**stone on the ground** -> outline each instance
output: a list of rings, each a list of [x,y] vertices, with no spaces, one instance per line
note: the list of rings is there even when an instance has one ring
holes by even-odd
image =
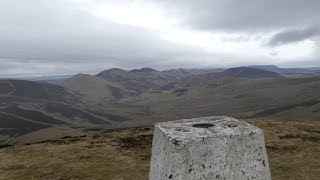
[[[186,119],[176,121],[160,123],[155,125],[149,179],[152,180],[209,180],[213,179],[230,180],[271,180],[271,178],[263,133],[261,129],[244,122],[228,117],[208,117],[204,118]]]

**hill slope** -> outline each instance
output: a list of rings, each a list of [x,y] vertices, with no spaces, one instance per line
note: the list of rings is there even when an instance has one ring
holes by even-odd
[[[118,111],[113,110],[108,103],[98,106],[103,109],[99,111],[94,105],[87,106],[83,97],[78,94],[70,92],[63,87],[57,85],[21,80],[1,80],[0,85],[0,144],[10,144],[15,142],[17,137],[36,131],[53,127],[64,126],[83,130],[92,128],[96,128],[100,129],[109,128],[122,121],[126,121],[131,119],[126,117],[125,113],[112,114]],[[125,106],[117,108],[119,110],[132,112],[129,107]]]
[[[108,101],[110,101],[118,99],[127,97],[131,95],[133,95],[133,93],[126,89],[122,86],[118,84],[115,84],[101,78],[84,74],[78,74],[68,79],[63,81],[60,85],[74,92],[76,92],[80,94],[85,96],[88,100],[97,101],[103,100]]]
[[[259,112],[265,112],[264,114],[272,115],[298,107],[309,108],[320,102],[320,78],[316,77],[308,78],[240,78],[233,77],[229,78],[217,78],[205,81],[198,80],[194,77],[194,84],[183,84],[184,86],[177,85],[172,88],[165,89],[161,92],[152,92],[142,94],[139,99],[135,99],[131,103],[137,105],[147,104],[152,115],[149,119],[159,120],[187,118],[216,115],[228,115],[238,117],[249,117],[260,116]],[[316,115],[304,117],[307,119],[317,120]],[[320,114],[315,108],[314,114]]]
[[[78,96],[72,93],[67,92],[63,87],[51,84],[45,83],[37,82],[22,80],[0,80],[0,97],[4,98],[7,97],[14,97],[23,99],[23,98],[39,100],[53,101],[62,102],[77,102],[79,101]]]

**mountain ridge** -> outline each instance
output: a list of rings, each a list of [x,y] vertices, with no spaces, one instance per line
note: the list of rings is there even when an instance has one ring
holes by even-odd
[[[252,78],[284,78],[284,76],[276,72],[260,69],[248,67],[237,67],[235,68],[231,68],[226,70],[219,74],[221,76],[230,76],[235,77]]]

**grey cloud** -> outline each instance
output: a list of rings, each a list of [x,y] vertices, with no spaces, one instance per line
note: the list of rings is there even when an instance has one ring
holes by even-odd
[[[320,0],[203,0],[197,1],[193,0],[179,1],[174,1],[166,0],[165,2],[160,1],[162,5],[170,9],[172,14],[179,16],[183,19],[183,23],[187,26],[197,29],[208,30],[246,31],[261,31],[272,30],[278,28],[299,27],[313,24],[319,20],[320,16],[320,10],[319,12]]]
[[[98,18],[77,6],[74,0],[30,0],[26,1],[20,0],[0,0],[0,76],[10,75],[47,74],[89,72],[97,72],[111,67],[134,68],[149,66],[160,69],[182,67],[200,67],[200,64],[207,67],[215,65],[228,65],[232,66],[248,64],[254,60],[232,55],[210,53],[195,47],[178,45],[163,39],[156,33],[146,29],[112,23]],[[197,30],[216,31],[240,31],[249,34],[253,31],[267,31],[282,28],[290,29],[297,27],[305,27],[318,21],[320,16],[320,0],[247,0],[243,1],[237,0],[196,0],[176,1],[166,0],[158,1],[152,1],[160,7],[165,7],[168,17],[174,16],[181,20],[183,28],[192,28]],[[304,39],[293,34],[289,37],[280,38],[281,43]],[[309,39],[314,34],[307,32],[298,34]],[[106,3],[111,1],[97,0]],[[246,41],[246,38],[238,40]],[[115,3],[120,1],[111,0]],[[131,0],[125,0],[121,3]],[[143,2],[145,0],[136,0]]]
[[[167,66],[176,65],[175,60],[182,56],[196,54],[199,56],[203,55],[201,50],[196,50],[190,47],[175,44],[164,40],[155,33],[149,30],[123,25],[115,24],[98,18],[82,10],[72,6],[68,1],[62,0],[58,1],[40,0],[21,1],[13,0],[5,0],[0,2],[0,59],[2,59],[0,65],[0,75],[34,74],[57,73],[96,72],[112,67],[132,68],[151,65],[160,67],[164,66],[162,62],[171,59],[171,62],[167,62]]]
[[[316,28],[303,28],[305,29],[300,29],[286,30],[278,33],[272,37],[268,43],[269,46],[275,46],[287,44],[302,41],[320,35],[320,29]]]
[[[320,65],[320,37],[316,39],[316,45],[313,55],[314,53],[314,58],[315,56],[317,63],[318,61]]]

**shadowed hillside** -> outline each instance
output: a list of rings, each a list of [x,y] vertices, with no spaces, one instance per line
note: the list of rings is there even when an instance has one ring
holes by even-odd
[[[278,73],[270,71],[259,69],[244,67],[239,67],[237,68],[232,68],[222,72],[222,73],[219,74],[219,76],[226,76],[242,78],[284,78],[284,76],[283,76]]]
[[[248,66],[250,67],[258,69],[260,69],[274,72],[279,73],[286,76],[290,77],[291,76],[297,77],[298,76],[305,76],[309,77],[311,76],[320,75],[320,71],[317,69],[312,69],[294,68],[280,68],[276,66],[272,65],[256,65],[254,66]]]
[[[1,80],[0,87],[0,144],[10,144],[15,143],[17,138],[23,135],[40,130],[47,129],[54,127],[63,126],[77,129],[83,131],[94,129],[100,129],[111,128],[114,122],[118,122],[122,120],[130,120],[125,113],[118,113],[110,107],[109,102],[99,107],[104,109],[99,111],[98,109],[86,104],[87,100],[81,94],[69,91],[63,87],[56,85],[39,82],[35,82],[22,80]],[[127,106],[119,107],[115,106],[118,110],[125,109],[130,112]],[[48,138],[53,136],[51,131],[47,133]],[[91,107],[97,111],[90,110]],[[42,133],[45,137],[46,133]],[[96,87],[90,87],[94,89]]]
[[[93,101],[97,101],[102,100],[111,101],[131,96],[134,96],[134,91],[131,91],[127,89],[121,85],[110,82],[101,78],[84,74],[78,74],[62,82],[61,85],[70,91],[78,93],[82,95],[89,100]]]

